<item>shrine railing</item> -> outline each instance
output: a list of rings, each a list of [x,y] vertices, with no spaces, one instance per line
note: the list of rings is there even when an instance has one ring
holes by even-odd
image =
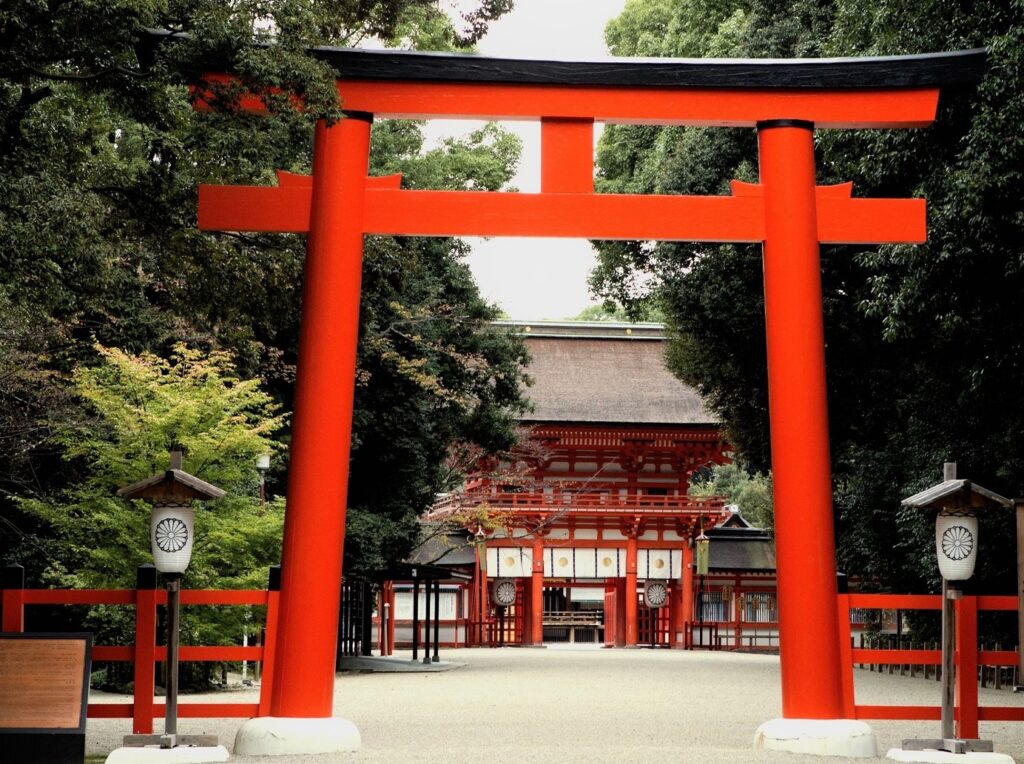
[[[702,513],[711,516],[725,512],[726,497],[717,496],[702,497],[637,494],[633,493],[624,495],[601,492],[580,492],[566,491],[544,492],[505,492],[454,494],[441,498],[433,506],[428,517],[442,517],[464,509],[474,508],[484,504],[500,509],[515,510],[600,513],[616,514],[626,511],[640,510],[644,513],[669,514],[681,512]]]
[[[891,665],[913,664],[941,665],[941,650],[853,648],[851,639],[850,612],[852,608],[887,610],[941,610],[942,600],[940,595],[842,594],[838,596],[839,611],[838,616],[843,668],[844,710],[846,719],[940,720],[941,706],[864,705],[856,703],[852,665],[860,663]],[[964,596],[956,602],[957,613],[955,665],[956,705],[954,712],[957,736],[961,738],[978,738],[978,721],[1024,721],[1024,706],[978,706],[978,666],[1012,666],[1018,663],[1017,651],[978,650],[978,611],[1017,611],[1018,601],[1016,596]]]
[[[158,589],[156,571],[152,566],[140,566],[135,590],[61,590],[24,588],[24,569],[19,566],[10,566],[4,570],[2,596],[2,630],[6,632],[23,632],[25,624],[25,607],[35,605],[120,605],[134,608],[134,644],[125,646],[97,645],[92,650],[92,662],[130,662],[134,664],[134,685],[132,703],[88,703],[87,718],[131,718],[134,734],[152,734],[154,718],[164,718],[165,705],[154,701],[155,663],[166,660],[166,647],[157,645],[157,608],[167,604],[167,592]],[[181,590],[182,606],[204,605],[266,606],[265,641],[262,646],[181,646],[180,661],[258,661],[264,663],[258,703],[230,703],[178,702],[179,718],[246,718],[269,715],[275,639],[277,630],[279,589],[279,569],[272,568],[269,590]]]

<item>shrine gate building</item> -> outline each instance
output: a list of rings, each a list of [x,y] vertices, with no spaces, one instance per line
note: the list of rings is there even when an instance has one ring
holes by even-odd
[[[729,461],[729,450],[717,418],[705,408],[697,392],[674,377],[664,365],[664,332],[660,325],[599,322],[501,322],[522,335],[532,359],[527,371],[534,383],[526,392],[534,407],[521,420],[529,435],[510,460],[483,459],[463,490],[440,498],[424,521],[454,524],[415,552],[412,561],[453,567],[472,575],[472,582],[444,585],[440,602],[441,645],[535,645],[547,641],[601,642],[608,646],[777,647],[773,542],[768,533],[752,527],[720,497],[688,497],[690,479],[698,470]],[[411,587],[389,585],[384,588],[397,622],[395,634],[399,646],[411,643]],[[709,576],[696,575],[694,541],[702,529],[712,538]]]

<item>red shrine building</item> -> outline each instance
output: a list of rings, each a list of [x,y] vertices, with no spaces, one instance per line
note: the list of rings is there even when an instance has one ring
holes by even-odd
[[[777,648],[774,547],[769,533],[753,527],[720,497],[689,497],[690,477],[703,468],[729,462],[729,448],[716,417],[705,408],[697,392],[674,377],[664,365],[664,334],[661,325],[594,322],[507,322],[524,337],[532,359],[527,371],[534,384],[526,391],[534,407],[521,421],[529,435],[508,461],[488,460],[479,463],[462,491],[440,497],[423,522],[451,526],[416,551],[411,562],[449,567],[468,579],[443,581],[433,602],[442,646],[537,645],[546,642],[593,642],[611,646]],[[390,645],[406,646],[412,642],[413,593],[410,585],[386,584],[382,593],[392,615]],[[710,540],[707,573],[699,575],[695,540],[703,533]],[[428,604],[421,592],[416,610],[421,619]]]

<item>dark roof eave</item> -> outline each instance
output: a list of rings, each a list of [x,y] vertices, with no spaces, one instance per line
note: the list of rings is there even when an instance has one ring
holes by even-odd
[[[659,88],[780,89],[852,89],[940,87],[978,84],[984,72],[987,55],[984,49],[903,56],[835,58],[829,59],[608,59],[593,62],[489,58],[464,54],[357,50],[325,47],[312,49],[310,53],[335,67],[341,79],[507,83],[523,84]]]
[[[185,486],[198,494],[197,499],[219,499],[226,495],[226,491],[181,470],[172,469],[159,473],[117,490],[116,495],[125,499],[146,498],[140,495],[148,489],[163,483],[177,483]]]
[[[520,417],[522,423],[528,425],[547,425],[558,426],[573,425],[593,427],[639,428],[672,430],[682,428],[710,428],[720,432],[721,422],[667,422],[663,420],[656,422],[633,421],[591,420],[569,419],[559,420],[547,418],[543,419],[531,419],[528,414]]]
[[[342,79],[393,81],[496,83],[551,85],[663,88],[774,89],[859,89],[941,87],[977,84],[985,73],[987,50],[979,49],[900,56],[827,58],[823,59],[640,59],[612,58],[588,61],[510,59],[455,53],[315,47],[309,53],[331,65]],[[141,43],[153,46],[185,36],[165,30],[146,30],[140,33]],[[215,61],[208,62],[209,67],[221,68]]]
[[[956,499],[959,505],[972,504],[976,509],[986,506],[1009,507],[1013,505],[1011,500],[966,479],[953,479],[933,486],[901,501],[902,505],[914,508],[933,508],[942,506],[947,499]]]

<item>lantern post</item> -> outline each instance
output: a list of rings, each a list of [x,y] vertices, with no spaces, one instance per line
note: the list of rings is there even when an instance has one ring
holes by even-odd
[[[214,735],[178,735],[177,728],[178,668],[181,579],[190,562],[193,548],[195,510],[191,505],[193,501],[219,499],[225,495],[225,491],[182,470],[182,451],[175,450],[170,452],[170,469],[118,490],[116,495],[127,500],[141,499],[151,503],[150,539],[154,565],[161,574],[167,590],[167,642],[165,716],[164,732],[160,735],[127,735],[122,742],[125,748],[156,746],[167,752],[168,760],[180,760],[171,752],[178,747],[190,747],[189,762],[227,761],[227,752]],[[130,754],[122,758],[126,761],[132,759]]]
[[[1024,498],[1016,498],[1014,502],[1016,525],[1016,593],[1018,600],[1018,654],[1017,683],[1014,687],[1014,692],[1024,692]]]
[[[902,751],[944,751],[956,754],[993,751],[993,741],[962,737],[963,730],[954,729],[956,612],[955,603],[962,598],[962,584],[973,576],[978,554],[978,510],[991,507],[1011,507],[1012,501],[969,481],[956,478],[956,463],[946,462],[943,471],[943,482],[903,500],[903,506],[922,509],[938,509],[935,524],[936,558],[942,579],[942,621],[941,738],[911,739],[903,741]],[[977,645],[960,645],[961,650],[977,650]]]

